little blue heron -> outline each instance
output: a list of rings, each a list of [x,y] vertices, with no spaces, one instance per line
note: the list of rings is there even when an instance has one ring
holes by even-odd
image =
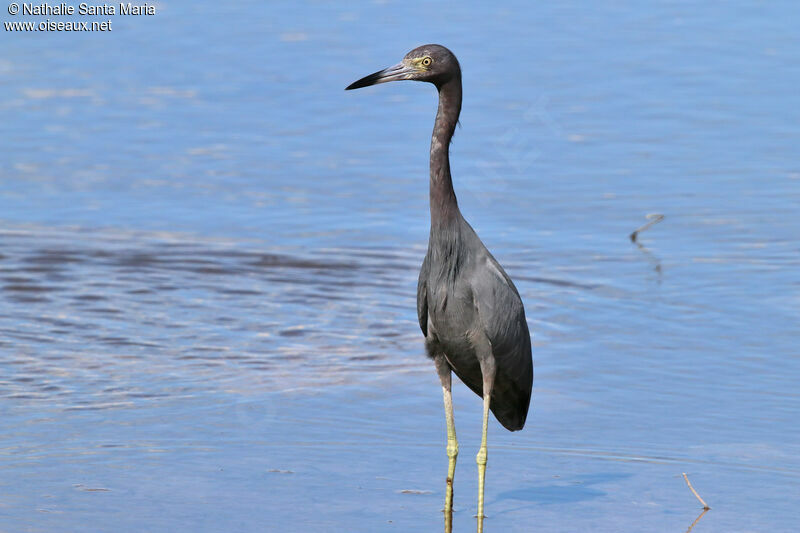
[[[521,299],[512,281],[461,214],[453,188],[449,162],[449,147],[460,112],[462,100],[461,70],[455,55],[443,46],[431,44],[414,49],[398,64],[365,77],[347,86],[347,90],[398,80],[426,81],[438,88],[439,102],[430,149],[430,231],[428,249],[420,271],[417,292],[417,308],[420,327],[425,337],[426,352],[433,360],[443,388],[447,433],[448,470],[445,503],[445,528],[449,532],[452,522],[453,479],[458,449],[454,423],[451,390],[451,370],[471,389],[483,399],[482,441],[477,457],[479,484],[477,519],[479,533],[483,530],[484,484],[487,459],[487,434],[489,409],[506,429],[515,431],[523,428],[529,407],[533,378],[530,336]]]

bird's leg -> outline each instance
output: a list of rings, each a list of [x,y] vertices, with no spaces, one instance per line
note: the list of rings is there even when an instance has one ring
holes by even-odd
[[[434,358],[438,374],[442,384],[447,430],[447,442],[448,470],[446,482],[446,489],[444,513],[445,513],[445,533],[451,533],[452,529],[453,482],[458,450],[458,445],[455,430],[451,390],[451,369],[444,356],[441,353]]]
[[[484,495],[485,475],[487,460],[487,438],[490,401],[496,370],[494,358],[489,351],[488,357],[481,358],[480,363],[483,379],[483,420],[481,445],[477,455],[476,460],[478,467],[478,492],[477,529],[478,533],[483,533],[484,509]]]

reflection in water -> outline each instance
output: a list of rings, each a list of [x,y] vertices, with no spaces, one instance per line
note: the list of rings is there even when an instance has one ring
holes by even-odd
[[[445,496],[445,500],[443,509],[445,526],[445,533],[452,533],[453,504],[454,492],[454,477],[457,454],[457,449],[454,454],[448,453],[448,472],[446,477]],[[448,447],[448,452],[450,451]]]
[[[660,214],[649,214],[645,216],[650,221],[635,230],[630,235],[630,239],[646,257],[653,267],[658,276],[657,280],[660,284],[662,280],[662,269],[660,259],[657,257],[648,249],[638,241],[639,234],[654,225],[658,223],[664,219],[664,215]]]
[[[689,527],[686,532],[686,533],[690,533],[695,526],[700,520],[710,509],[711,508],[704,508],[703,510]]]
[[[654,271],[658,274],[657,280],[660,284],[662,280],[662,271],[661,260],[656,256],[647,248],[639,242],[635,241],[637,247],[645,256],[648,261],[653,267]]]
[[[624,474],[616,472],[599,472],[599,473],[583,475],[579,478],[568,480],[561,480],[556,484],[538,485],[519,488],[504,492],[498,495],[499,500],[506,499],[515,500],[546,505],[571,504],[587,501],[605,496],[607,492],[599,489],[594,486],[617,482],[629,478],[631,474]]]
[[[682,475],[688,487],[703,507],[703,510],[689,527],[686,533],[690,533],[694,527],[700,520],[704,515],[704,514],[710,510],[710,508],[703,499],[697,492],[692,485],[685,471]]]
[[[443,509],[445,523],[444,528],[445,533],[452,533],[452,517],[453,513],[452,506],[445,505]],[[446,490],[450,489],[452,486],[451,480],[448,480],[448,486]],[[452,492],[451,497],[452,499]]]

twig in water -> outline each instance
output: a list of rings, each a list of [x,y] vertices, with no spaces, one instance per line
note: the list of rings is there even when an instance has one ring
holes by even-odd
[[[646,218],[650,221],[638,228],[630,234],[630,239],[633,243],[637,242],[638,234],[664,219],[664,215],[660,214],[647,214]]]
[[[709,510],[710,508],[706,503],[699,495],[693,487],[690,482],[686,474],[687,473],[682,474],[689,488],[702,505],[705,510]]]

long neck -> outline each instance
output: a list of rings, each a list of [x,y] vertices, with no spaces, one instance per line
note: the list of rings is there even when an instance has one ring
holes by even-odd
[[[450,223],[457,219],[459,212],[456,198],[453,188],[449,160],[449,146],[459,117],[462,100],[462,89],[460,76],[456,76],[438,87],[439,95],[439,104],[431,142],[430,157],[430,201],[431,223],[432,227]]]

